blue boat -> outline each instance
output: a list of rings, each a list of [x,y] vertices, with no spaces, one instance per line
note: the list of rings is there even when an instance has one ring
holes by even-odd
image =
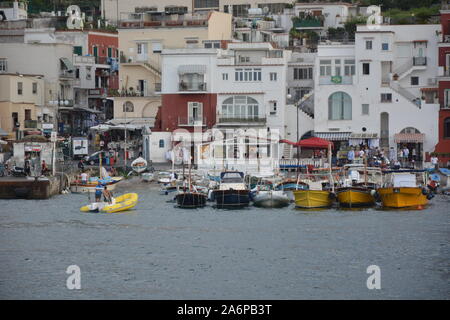
[[[221,173],[220,178],[220,182],[219,189],[214,191],[214,198],[216,202],[216,207],[221,208],[234,209],[246,207],[250,204],[250,191],[246,186],[244,180],[244,173],[237,171],[227,171]]]

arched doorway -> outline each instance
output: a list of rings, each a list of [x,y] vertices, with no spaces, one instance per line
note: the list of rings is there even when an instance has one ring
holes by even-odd
[[[423,160],[423,141],[415,138],[415,136],[422,134],[419,130],[413,127],[406,127],[400,131],[400,134],[407,135],[411,137],[405,136],[408,138],[403,141],[397,141],[397,150],[403,150],[407,149],[406,153],[407,154],[403,153],[403,160],[406,165],[412,166],[412,159],[415,162],[419,161],[419,162]]]

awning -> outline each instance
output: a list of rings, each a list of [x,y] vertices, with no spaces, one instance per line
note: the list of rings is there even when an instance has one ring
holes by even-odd
[[[349,139],[351,135],[351,132],[316,132],[315,131],[314,136],[317,137],[327,140],[336,141],[344,141]]]
[[[376,133],[351,133],[350,137],[348,138],[353,139],[378,139],[378,134]]]
[[[60,58],[61,62],[66,66],[67,70],[71,70],[74,71],[75,69],[75,68],[71,61],[67,58],[63,57],[64,58]]]
[[[423,92],[431,92],[438,91],[438,88],[433,88],[429,87],[431,88],[421,88],[420,90]]]
[[[394,135],[394,139],[395,143],[423,143],[425,134],[421,133],[399,133]]]
[[[190,73],[205,74],[206,72],[206,65],[180,65],[178,68],[178,74],[192,74]]]

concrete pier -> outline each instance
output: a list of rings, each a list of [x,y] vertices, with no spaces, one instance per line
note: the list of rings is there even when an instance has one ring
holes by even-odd
[[[47,199],[56,194],[59,194],[65,186],[65,182],[63,176],[57,175],[59,176],[45,177],[4,177],[0,178],[0,199]]]

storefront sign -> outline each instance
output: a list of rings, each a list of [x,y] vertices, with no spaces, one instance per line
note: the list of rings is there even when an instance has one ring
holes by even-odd
[[[40,152],[42,149],[42,145],[38,143],[26,143],[24,146],[24,151],[27,152]]]

